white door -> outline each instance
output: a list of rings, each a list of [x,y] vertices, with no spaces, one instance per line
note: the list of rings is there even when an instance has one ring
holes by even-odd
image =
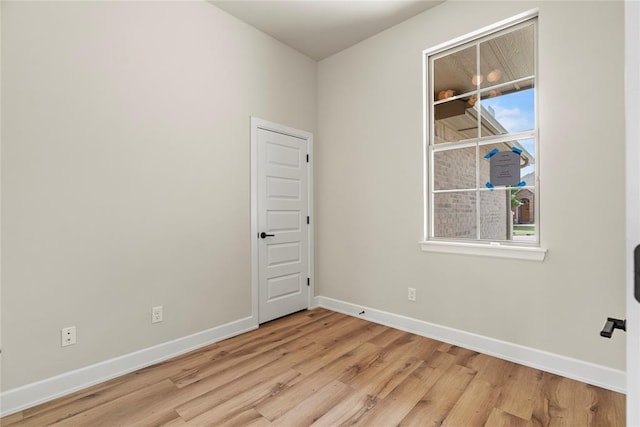
[[[262,323],[309,307],[309,277],[308,192],[308,138],[294,136],[262,128],[256,128],[257,148],[257,217],[258,271],[259,322]]]
[[[640,131],[638,97],[640,93],[640,3],[635,1],[625,1],[625,21],[626,91],[626,181],[627,185],[626,194],[627,204],[626,208],[627,250],[626,266],[627,276],[627,379],[627,426],[640,426],[640,304],[636,298],[637,293],[634,281],[639,279],[635,277],[633,252],[640,243]]]

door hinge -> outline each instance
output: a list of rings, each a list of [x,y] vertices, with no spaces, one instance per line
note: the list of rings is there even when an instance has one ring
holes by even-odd
[[[307,154],[306,157],[306,162],[309,163],[309,154]]]
[[[308,215],[306,219],[308,225],[309,223],[310,225],[310,218]]]
[[[310,286],[310,278],[307,278],[307,286]]]

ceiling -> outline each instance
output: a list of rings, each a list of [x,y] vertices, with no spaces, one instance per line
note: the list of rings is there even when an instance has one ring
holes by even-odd
[[[316,60],[321,60],[439,4],[445,0],[430,1],[424,0],[246,0],[208,0],[213,4],[241,20],[272,36],[283,43]]]

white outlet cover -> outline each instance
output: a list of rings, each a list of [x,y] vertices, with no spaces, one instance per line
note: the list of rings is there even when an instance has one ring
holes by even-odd
[[[161,306],[157,306],[152,308],[151,322],[154,323],[162,322],[163,320],[163,307]]]
[[[62,329],[61,332],[61,346],[63,347],[76,344],[77,340],[76,332],[76,328],[77,327],[73,326],[71,327],[67,327]]]

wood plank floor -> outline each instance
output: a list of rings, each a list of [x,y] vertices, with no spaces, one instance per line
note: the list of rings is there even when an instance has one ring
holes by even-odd
[[[351,425],[386,426],[622,426],[626,423],[624,395],[362,320],[322,309],[314,309],[271,322],[254,331],[206,347],[190,353],[1,419],[1,426],[326,426]]]

